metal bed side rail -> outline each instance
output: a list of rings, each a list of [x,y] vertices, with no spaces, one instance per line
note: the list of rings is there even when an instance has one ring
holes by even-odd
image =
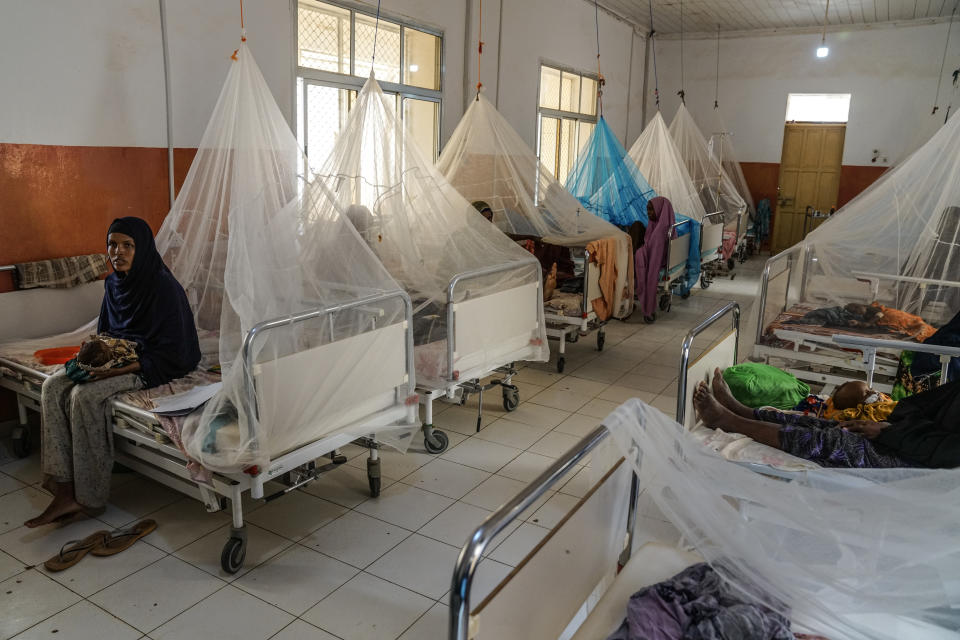
[[[678,391],[676,415],[676,422],[684,425],[688,381],[687,374],[690,357],[690,352],[693,341],[700,334],[715,323],[729,314],[732,314],[734,333],[735,331],[734,364],[737,361],[741,312],[739,304],[735,302],[730,302],[689,331],[682,343],[678,380]]]
[[[535,267],[537,274],[537,283],[536,314],[540,312],[543,296],[542,292],[543,280],[542,268],[538,260],[532,254],[530,257],[502,264],[479,268],[459,273],[452,277],[447,287],[447,372],[451,381],[455,381],[454,374],[454,354],[455,350],[454,313],[453,305],[455,288],[461,282],[499,273],[503,273],[526,267]]]
[[[244,383],[249,405],[253,411],[253,418],[258,421],[259,415],[253,371],[253,346],[255,341],[266,332],[278,328],[288,326],[312,319],[350,309],[363,307],[399,297],[404,305],[404,315],[407,323],[406,338],[406,360],[408,396],[415,394],[415,373],[412,328],[412,304],[407,293],[402,290],[393,290],[369,295],[349,302],[329,305],[292,315],[261,322],[251,328],[245,336],[241,348],[241,352],[244,375]]]
[[[763,320],[768,292],[769,283],[773,266],[785,259],[788,267],[774,275],[778,276],[787,271],[788,282],[787,287],[787,295],[789,295],[789,283],[792,273],[793,264],[795,263],[795,254],[799,252],[799,245],[796,245],[769,258],[765,264],[761,276],[761,281],[760,296],[757,307],[757,323],[756,344],[760,343],[765,328]],[[784,305],[785,309],[787,300],[785,296]]]
[[[878,350],[887,350],[911,351],[938,355],[941,365],[941,385],[947,381],[950,361],[953,357],[960,357],[960,348],[945,346],[894,340],[889,340],[837,334],[832,337],[832,341],[838,345],[849,348],[855,348],[862,351],[867,369],[867,384],[872,385]]]
[[[50,374],[39,371],[5,358],[0,358],[0,362],[5,367],[30,378],[36,379],[45,380],[51,376]]]
[[[515,496],[484,520],[473,532],[461,550],[454,570],[450,595],[449,640],[468,640],[470,608],[470,592],[476,571],[487,545],[511,523],[558,482],[609,435],[607,427],[600,425],[556,461]]]

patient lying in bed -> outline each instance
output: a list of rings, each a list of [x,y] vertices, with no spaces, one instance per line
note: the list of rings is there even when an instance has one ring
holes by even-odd
[[[952,468],[960,466],[960,380],[902,400],[884,423],[860,420],[840,421],[782,412],[771,409],[751,409],[735,400],[717,368],[711,385],[700,382],[694,393],[694,407],[706,426],[743,434],[758,442],[828,467],[869,468],[913,467]]]

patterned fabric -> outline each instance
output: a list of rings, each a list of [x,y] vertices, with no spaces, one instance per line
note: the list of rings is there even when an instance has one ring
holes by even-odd
[[[877,422],[885,422],[898,404],[886,394],[880,393],[878,401],[860,404],[855,407],[844,409],[835,408],[831,399],[828,400],[822,415],[826,418],[840,421],[851,420],[867,420]]]
[[[87,255],[62,258],[16,264],[16,282],[19,289],[28,289],[41,287],[58,288],[70,288],[81,284],[97,280],[109,269],[106,254]]]
[[[140,388],[143,384],[136,375],[130,373],[76,386],[62,370],[43,382],[41,399],[42,411],[42,438],[41,465],[43,473],[60,482],[74,482],[74,491],[77,502],[87,508],[98,508],[105,505],[109,496],[113,454],[113,442],[109,420],[108,399],[119,393]]]
[[[826,467],[869,468],[883,468],[906,467],[912,466],[900,458],[887,452],[860,435],[839,428],[837,421],[806,415],[786,413],[770,409],[755,409],[755,419],[780,425],[779,436],[781,448],[792,455],[812,461]]]
[[[79,363],[80,367],[89,373],[95,373],[114,368],[119,368],[133,363],[138,360],[137,349],[137,345],[135,342],[118,338],[114,338],[104,334],[98,335],[90,336],[90,340],[98,340],[106,344],[111,353],[111,359],[104,364],[98,367],[87,365],[83,363]]]
[[[914,376],[911,369],[916,353],[912,351],[905,351],[901,354],[895,381],[891,395],[893,400],[898,401],[902,399],[931,389],[939,384],[940,374],[939,370],[926,375]]]

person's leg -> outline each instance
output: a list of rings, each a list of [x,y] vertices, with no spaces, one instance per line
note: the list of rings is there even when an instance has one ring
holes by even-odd
[[[42,421],[41,426],[42,437],[41,444],[41,471],[55,482],[67,482],[72,480],[72,449],[70,427],[67,414],[69,394],[75,383],[67,377],[63,370],[46,379],[43,384],[41,394]]]
[[[693,403],[698,414],[706,426],[745,435],[758,442],[780,449],[779,428],[776,424],[748,418],[738,415],[720,404],[711,394],[705,382],[699,382],[694,392]]]
[[[711,386],[713,395],[720,404],[737,415],[746,418],[751,419],[755,418],[753,409],[739,402],[733,395],[729,387],[723,377],[720,368],[715,368]]]
[[[113,444],[111,427],[108,420],[106,404],[109,398],[119,393],[141,387],[140,379],[132,373],[77,386],[70,396],[70,421],[73,426],[73,448],[74,494],[76,503],[84,509],[98,509],[104,507],[109,496],[113,461]]]

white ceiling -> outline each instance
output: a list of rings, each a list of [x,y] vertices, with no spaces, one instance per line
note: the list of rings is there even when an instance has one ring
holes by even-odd
[[[822,27],[827,0],[681,0],[653,0],[653,24],[658,34],[678,34],[681,30],[681,4],[683,12],[683,33],[712,33],[719,27],[721,31],[738,31]],[[843,25],[859,25],[941,18],[949,18],[958,0],[830,0],[828,25],[832,26]],[[599,0],[600,6],[647,31],[650,25],[648,0]]]

